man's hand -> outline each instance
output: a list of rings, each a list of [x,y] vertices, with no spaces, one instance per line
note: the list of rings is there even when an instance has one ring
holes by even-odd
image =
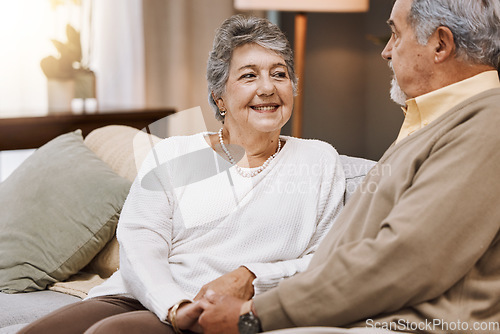
[[[246,300],[248,300],[252,298],[254,294],[253,281],[256,278],[254,274],[245,267],[242,266],[233,271],[226,274],[204,285],[195,297],[194,300],[199,300],[204,297],[205,294],[209,289],[220,295],[227,295]]]
[[[204,298],[198,302],[203,309],[203,312],[198,320],[199,325],[203,328],[203,333],[206,334],[220,333],[227,334],[239,334],[238,326],[238,322],[242,305],[245,303],[245,299],[239,299],[232,296],[218,294],[211,290],[208,290]]]
[[[183,304],[177,309],[175,320],[178,328],[182,330],[189,330],[196,333],[203,333],[202,329],[198,323],[198,319],[203,310],[203,309],[197,301],[193,303],[189,303]]]

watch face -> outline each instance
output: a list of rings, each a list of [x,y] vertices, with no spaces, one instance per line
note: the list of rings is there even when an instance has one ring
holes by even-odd
[[[258,318],[256,318],[252,312],[251,312],[244,314],[239,317],[238,327],[239,331],[240,334],[252,334],[259,333],[260,331],[260,322]]]

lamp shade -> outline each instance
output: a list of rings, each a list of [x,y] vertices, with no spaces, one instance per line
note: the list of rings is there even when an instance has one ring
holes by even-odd
[[[237,10],[273,10],[284,11],[307,12],[364,12],[369,10],[369,0],[234,0],[234,5]]]

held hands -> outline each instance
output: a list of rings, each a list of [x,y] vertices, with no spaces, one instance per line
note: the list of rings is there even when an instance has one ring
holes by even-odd
[[[238,323],[240,314],[248,312],[248,310],[242,311],[249,302],[230,296],[221,295],[209,289],[203,299],[190,303],[181,304],[173,315],[169,312],[169,321],[175,325],[174,330],[180,333],[180,330],[189,330],[196,333],[214,334],[212,333],[239,334]]]
[[[254,294],[253,281],[256,277],[252,272],[245,267],[242,266],[233,271],[226,274],[204,285],[195,297],[194,300],[201,300],[209,289],[218,294],[231,296],[245,300],[248,300],[252,298]]]
[[[256,277],[252,272],[245,267],[240,267],[235,270],[224,275],[204,285],[195,297],[193,303],[185,303],[180,305],[176,311],[175,318],[176,327],[181,330],[189,330],[198,333],[239,333],[237,326],[241,308],[244,303],[252,298],[254,294],[253,281]]]
[[[243,305],[247,303],[245,300],[236,298],[232,296],[222,295],[218,294],[211,290],[208,290],[204,299],[200,300],[199,302],[203,312],[198,320],[199,325],[203,328],[203,334],[210,334],[221,333],[228,334],[239,334],[238,321]]]

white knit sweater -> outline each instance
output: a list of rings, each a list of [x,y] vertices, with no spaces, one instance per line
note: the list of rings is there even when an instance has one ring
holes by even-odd
[[[120,244],[120,269],[104,283],[89,292],[89,298],[105,295],[119,294],[134,297],[162,320],[166,318],[168,309],[181,299],[192,299],[203,285],[243,265],[256,275],[254,286],[256,295],[275,286],[283,279],[305,270],[321,239],[331,227],[336,216],[342,208],[345,185],[344,173],[337,153],[333,147],[324,142],[281,136],[287,143],[264,171],[252,178],[245,178],[212,150],[201,133],[193,136],[170,137],[157,144],[146,159],[133,184],[122,211],[117,230],[117,237]]]

